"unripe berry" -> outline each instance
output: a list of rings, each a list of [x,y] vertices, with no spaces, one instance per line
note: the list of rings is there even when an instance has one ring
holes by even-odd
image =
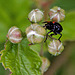
[[[60,41],[58,40],[54,40],[50,41],[50,42],[48,46],[48,49],[49,53],[50,53],[55,56],[60,55],[58,54],[62,54],[61,53],[64,49],[64,47]]]
[[[43,12],[38,9],[36,9],[32,10],[29,14],[28,17],[31,22],[36,22],[34,23],[39,22],[43,19],[44,14],[43,13]]]
[[[41,68],[42,74],[47,71],[50,65],[50,61],[46,58],[45,57],[41,57],[42,61],[42,67]]]
[[[63,21],[65,17],[65,11],[59,7],[55,6],[57,7],[52,7],[54,8],[50,9],[49,13],[50,19],[51,20],[58,22]]]
[[[22,38],[22,34],[20,30],[18,30],[20,29],[15,26],[14,26],[10,28],[8,32],[7,37],[12,43],[17,43],[21,42]]]
[[[37,24],[31,24],[31,26],[29,26],[26,30],[27,38],[29,42],[34,43],[41,43],[43,41],[44,37],[46,34],[46,30],[44,28]]]

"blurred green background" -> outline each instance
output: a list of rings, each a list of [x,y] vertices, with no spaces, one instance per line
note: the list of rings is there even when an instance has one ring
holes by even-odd
[[[28,18],[28,14],[32,9],[36,8],[36,3],[34,1],[30,0],[0,0],[0,50],[4,49],[4,44],[6,40],[6,36],[8,31],[10,27],[15,26],[19,27],[23,32],[25,31],[26,27],[27,27],[31,24],[30,23],[27,18]],[[58,6],[62,8],[66,11],[66,17],[64,22],[62,22],[63,28],[64,28],[62,40],[64,41],[68,40],[69,41],[75,41],[75,0],[63,0],[65,1],[61,0],[56,0],[51,6],[51,7],[56,6]],[[71,50],[72,51],[71,54],[68,59],[70,59],[58,70],[57,71],[55,74],[56,75],[75,75],[75,70],[74,72],[75,68],[75,47],[73,46]],[[4,69],[5,68],[1,65],[3,64],[0,64],[0,75],[8,75],[9,73],[9,71]],[[70,42],[71,43],[74,45],[75,45],[74,43]]]

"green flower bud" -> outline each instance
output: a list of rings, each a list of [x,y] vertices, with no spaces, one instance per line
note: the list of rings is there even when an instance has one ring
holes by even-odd
[[[60,41],[58,40],[54,40],[50,41],[50,42],[48,46],[48,49],[49,53],[50,53],[55,56],[60,55],[58,54],[62,54],[61,53],[64,49],[64,47]]]
[[[49,13],[50,19],[51,20],[58,22],[63,21],[65,17],[65,11],[59,7],[55,6],[57,7],[52,7],[54,8],[50,9]]]
[[[44,14],[43,13],[43,12],[38,9],[36,9],[32,10],[29,14],[28,17],[31,22],[36,22],[34,23],[39,22],[43,19]]]
[[[17,43],[21,42],[22,38],[22,34],[20,30],[18,30],[20,29],[15,26],[14,26],[10,28],[8,32],[7,37],[12,43]]]
[[[29,42],[34,43],[41,43],[43,41],[44,37],[46,34],[46,30],[44,28],[37,24],[31,24],[31,26],[29,26],[26,30],[27,38]]]
[[[45,57],[41,57],[42,61],[42,67],[41,68],[42,74],[47,71],[50,65],[50,61],[46,58]]]

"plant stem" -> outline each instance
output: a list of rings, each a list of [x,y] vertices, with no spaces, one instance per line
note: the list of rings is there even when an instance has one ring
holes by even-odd
[[[43,41],[41,44],[40,56],[43,56]]]
[[[48,12],[52,3],[55,1],[53,0],[48,0],[42,7],[44,11],[44,16],[46,22],[48,18]]]

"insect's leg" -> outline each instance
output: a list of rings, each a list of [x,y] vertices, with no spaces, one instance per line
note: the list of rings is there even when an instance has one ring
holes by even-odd
[[[60,38],[62,37],[62,34],[60,33],[56,33],[61,35],[60,36],[58,39],[60,42]]]
[[[50,34],[50,38],[51,37],[56,34]]]
[[[46,23],[43,27],[46,29],[47,24]]]
[[[57,35],[58,34],[54,32],[53,34],[50,34],[50,37],[53,39],[57,39],[52,37],[53,35]]]
[[[56,35],[54,34],[55,33],[49,35],[49,37],[51,37],[52,39],[56,39],[51,36]]]
[[[50,32],[49,32],[46,34],[46,38],[44,42],[46,42],[47,38],[48,38],[48,34],[52,32],[51,30]]]
[[[62,36],[61,32],[60,34],[59,32],[60,36],[58,39],[59,41]]]

